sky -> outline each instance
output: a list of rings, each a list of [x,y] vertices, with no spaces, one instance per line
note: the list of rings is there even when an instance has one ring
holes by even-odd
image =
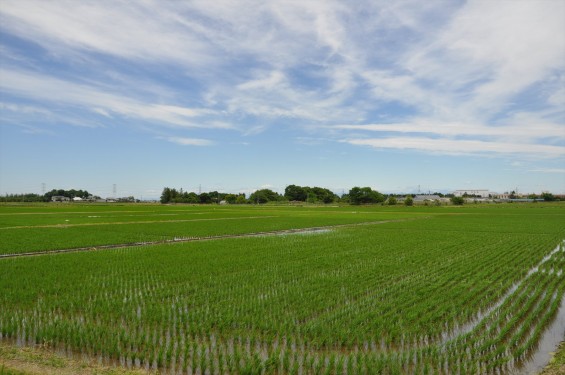
[[[0,9],[0,194],[39,193],[53,189],[82,189],[103,197],[134,196],[139,199],[158,198],[164,187],[194,191],[251,192],[265,187],[282,193],[287,185],[322,186],[340,194],[355,186],[368,186],[385,193],[448,192],[458,189],[486,189],[501,193],[507,191],[565,193],[565,0],[397,0],[337,1],[297,0],[86,1],[3,0]]]

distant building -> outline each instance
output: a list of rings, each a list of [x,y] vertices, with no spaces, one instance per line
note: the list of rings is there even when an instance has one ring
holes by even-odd
[[[429,195],[416,195],[413,200],[415,201],[413,202],[437,201],[442,201],[442,199],[440,196],[431,194],[427,194]]]
[[[65,202],[70,201],[70,198],[65,196],[52,196],[51,199],[52,202]]]
[[[490,194],[489,190],[483,189],[478,189],[474,190],[471,189],[467,190],[457,190],[453,192],[454,197],[472,196],[486,198],[488,198]]]

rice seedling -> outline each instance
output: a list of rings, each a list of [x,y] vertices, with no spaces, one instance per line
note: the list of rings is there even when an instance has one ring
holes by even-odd
[[[504,373],[528,359],[559,308],[565,289],[565,254],[562,247],[550,251],[564,239],[563,210],[546,213],[541,208],[523,215],[497,208],[490,211],[479,208],[455,215],[441,208],[425,209],[426,219],[337,228],[311,236],[275,236],[226,238],[207,241],[138,246],[94,252],[83,252],[0,259],[0,340],[26,345],[43,345],[126,367],[164,370],[168,372],[226,374],[316,373],[320,374],[425,373]],[[417,217],[421,212],[365,211],[355,218],[345,208],[314,212],[281,209],[277,219],[246,220],[252,210],[222,211],[218,218],[237,217],[241,220],[194,221],[183,235],[244,232],[292,227],[373,221],[378,217]],[[157,236],[181,235],[179,222],[134,224]],[[253,216],[276,216],[276,209],[271,208]],[[128,229],[112,238],[127,239]],[[135,227],[124,223],[119,229]],[[238,223],[228,228],[223,222]],[[65,243],[63,237],[53,247]]]

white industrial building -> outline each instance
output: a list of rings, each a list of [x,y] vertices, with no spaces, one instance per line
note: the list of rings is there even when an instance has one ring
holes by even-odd
[[[454,197],[472,196],[478,196],[484,198],[488,198],[490,194],[489,190],[484,189],[480,189],[472,190],[474,189],[471,189],[467,190],[457,190],[453,192]]]
[[[51,198],[52,202],[64,202],[72,200],[68,197],[64,196],[52,196]]]

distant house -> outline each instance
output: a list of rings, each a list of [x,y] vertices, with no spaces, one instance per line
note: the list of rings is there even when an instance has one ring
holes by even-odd
[[[64,196],[52,196],[51,201],[54,202],[66,202],[72,200],[68,197]]]
[[[416,202],[436,201],[441,201],[442,199],[440,196],[432,194],[427,194],[429,195],[416,195],[413,200]]]
[[[80,201],[84,200],[80,197],[75,197],[71,199],[74,201]]]
[[[477,197],[488,198],[490,194],[489,190],[485,189],[471,189],[467,190],[457,190],[452,193],[456,197],[461,197],[466,196]]]

